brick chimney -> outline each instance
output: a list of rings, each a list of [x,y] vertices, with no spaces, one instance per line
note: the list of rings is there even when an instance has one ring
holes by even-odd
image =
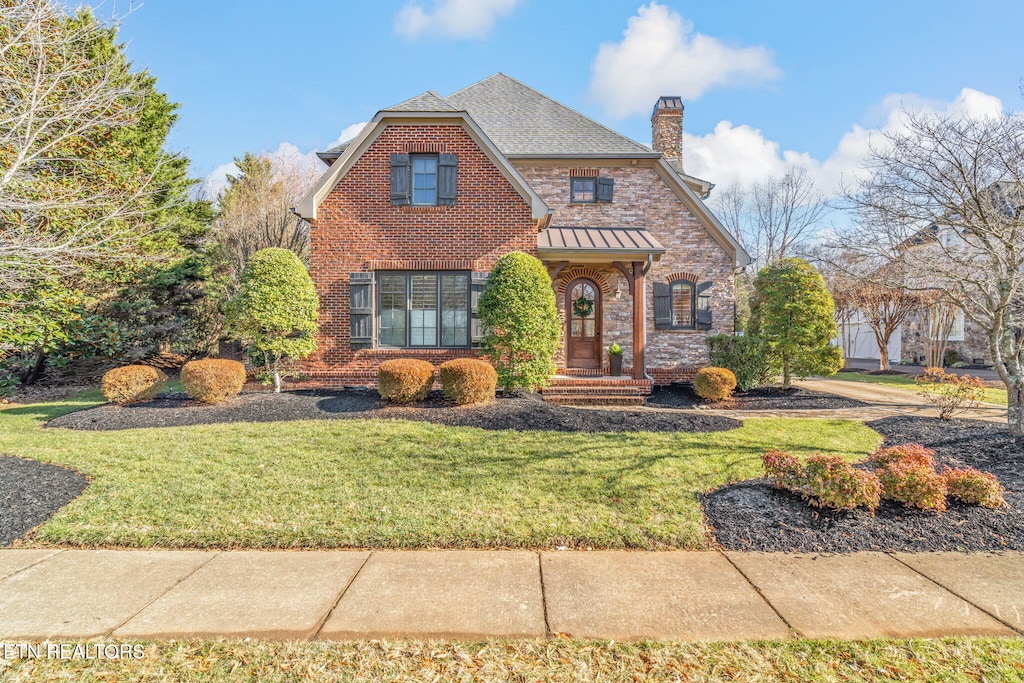
[[[653,150],[662,154],[664,158],[670,162],[676,162],[681,169],[683,161],[682,148],[683,121],[684,109],[680,96],[661,96],[654,107],[651,119],[652,125],[652,146]]]

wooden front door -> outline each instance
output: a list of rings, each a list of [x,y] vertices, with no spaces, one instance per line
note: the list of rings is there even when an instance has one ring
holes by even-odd
[[[570,282],[566,290],[565,306],[567,323],[566,336],[566,368],[600,369],[602,365],[601,321],[602,319],[600,290],[594,281],[587,278],[578,278]]]

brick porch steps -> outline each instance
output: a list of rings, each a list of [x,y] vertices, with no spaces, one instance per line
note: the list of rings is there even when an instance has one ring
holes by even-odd
[[[557,376],[551,385],[541,390],[541,396],[545,402],[559,405],[598,406],[634,406],[642,404],[645,398],[652,390],[652,383],[648,380],[636,380],[626,377],[595,377]]]

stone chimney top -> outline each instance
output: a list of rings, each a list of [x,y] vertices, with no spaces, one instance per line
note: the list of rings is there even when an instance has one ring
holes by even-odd
[[[652,128],[652,148],[670,162],[675,162],[681,170],[683,161],[682,142],[684,107],[680,96],[661,96],[655,105],[651,116]]]

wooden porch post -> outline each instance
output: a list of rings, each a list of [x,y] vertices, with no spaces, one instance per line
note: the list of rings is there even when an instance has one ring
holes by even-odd
[[[633,307],[632,311],[633,323],[633,347],[632,376],[634,380],[643,380],[645,376],[645,336],[644,332],[645,318],[645,281],[644,262],[632,262]]]

